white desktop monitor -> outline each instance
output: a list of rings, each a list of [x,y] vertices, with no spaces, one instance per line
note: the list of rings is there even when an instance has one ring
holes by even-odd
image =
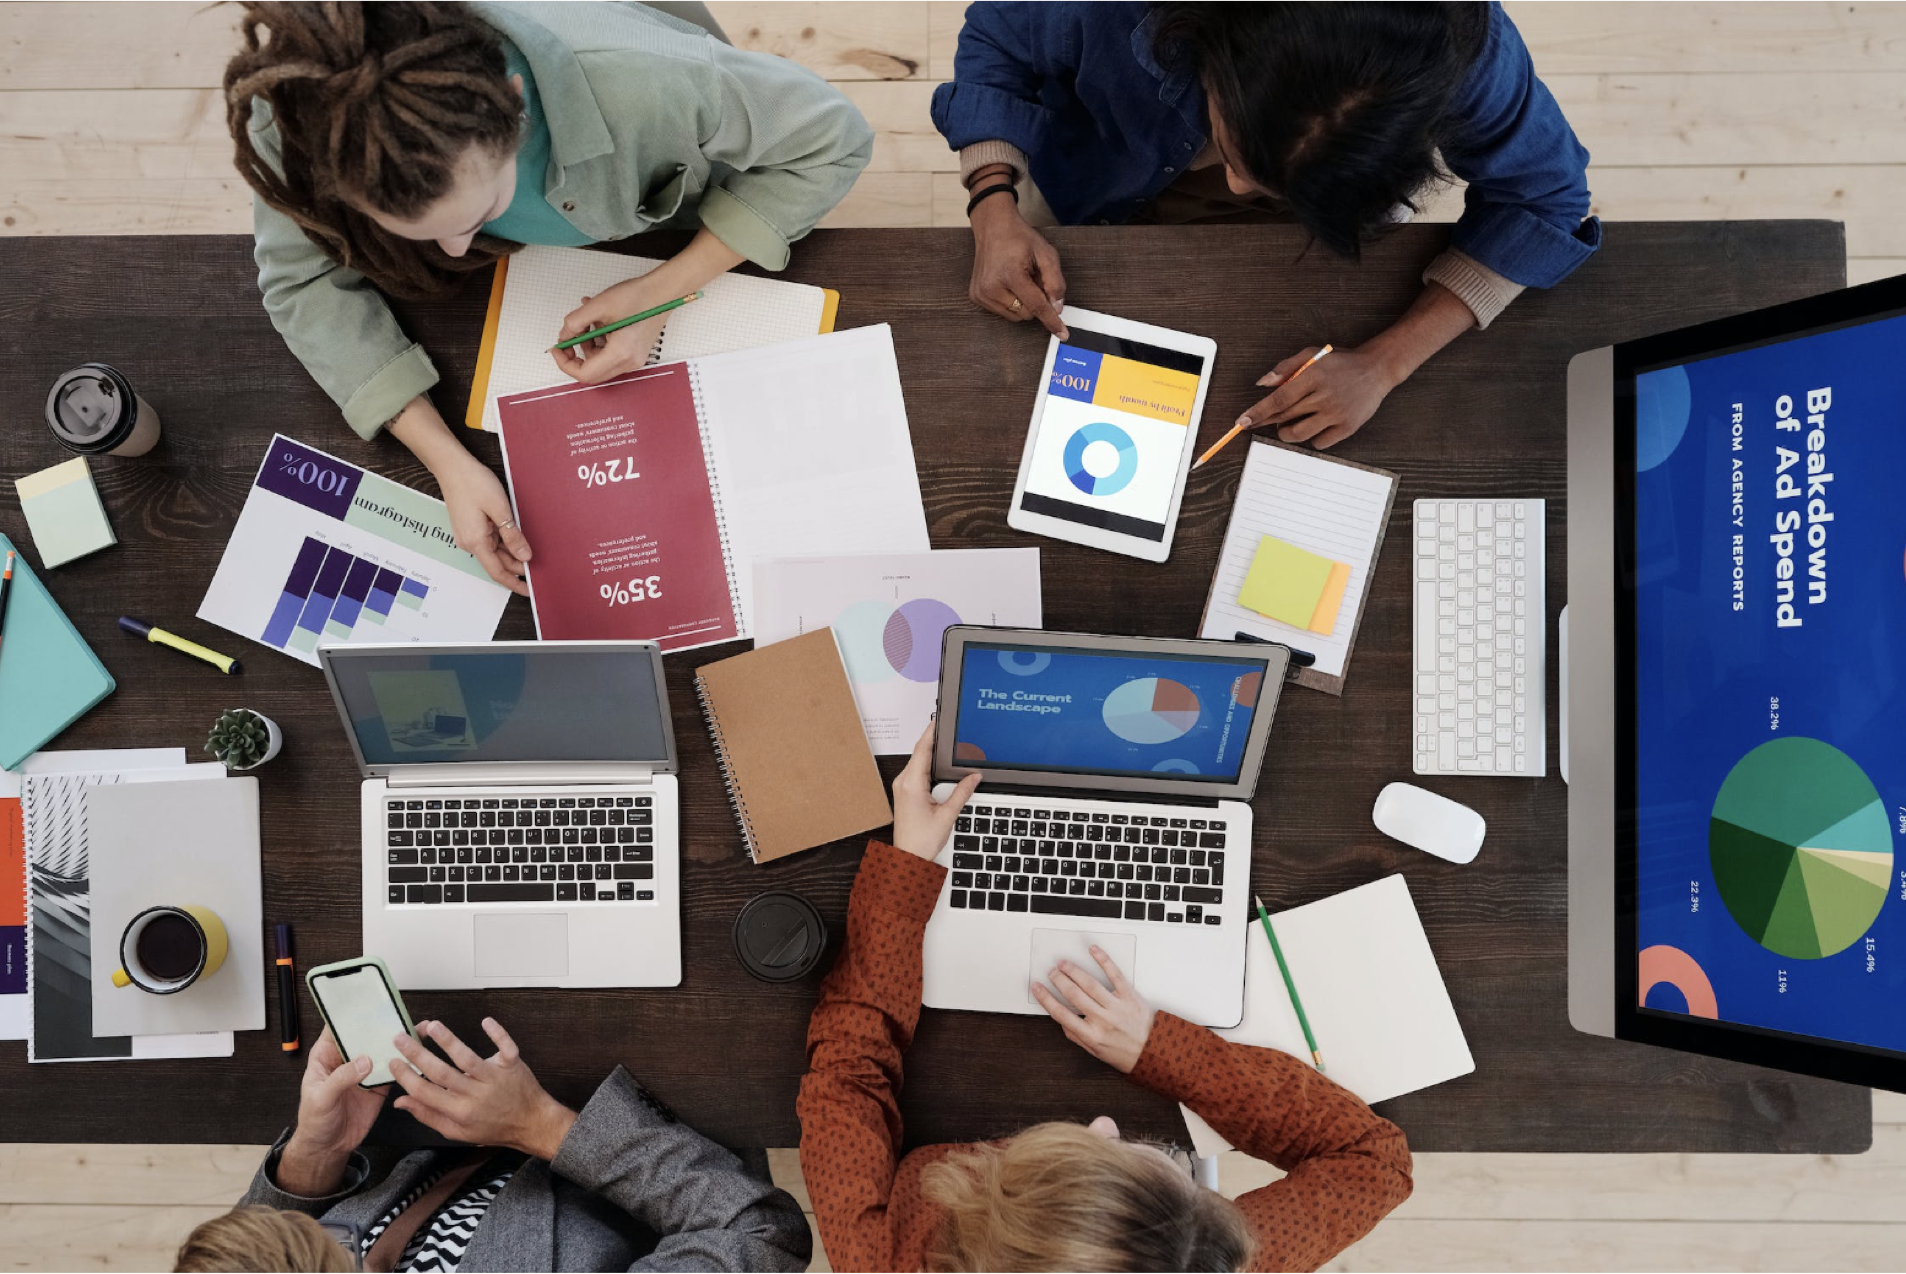
[[[1567,750],[1569,789],[1569,1017],[1578,1030],[1906,1092],[1906,532],[1906,276],[1577,355],[1569,367]]]

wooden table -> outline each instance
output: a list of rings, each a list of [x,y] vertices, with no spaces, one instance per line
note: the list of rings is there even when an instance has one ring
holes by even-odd
[[[1565,791],[1553,757],[1545,780],[1427,781],[1484,814],[1491,836],[1475,864],[1454,867],[1381,838],[1368,820],[1379,787],[1409,774],[1411,601],[1405,557],[1410,500],[1431,495],[1547,498],[1550,616],[1565,600],[1565,360],[1580,349],[1835,288],[1843,282],[1842,230],[1828,221],[1610,226],[1605,248],[1559,290],[1524,295],[1489,332],[1468,334],[1398,390],[1341,454],[1400,472],[1402,483],[1343,698],[1294,687],[1284,697],[1258,797],[1253,883],[1275,910],[1404,870],[1478,1063],[1473,1076],[1386,1105],[1420,1151],[1860,1151],[1870,1143],[1870,1096],[1863,1090],[1573,1033],[1565,1020]],[[47,574],[58,599],[119,680],[119,690],[57,741],[63,747],[186,745],[195,755],[217,710],[242,702],[286,727],[285,753],[262,772],[266,920],[293,922],[305,967],[359,953],[357,775],[319,673],[193,619],[274,428],[428,490],[431,479],[397,443],[357,441],[276,336],[259,304],[247,238],[0,239],[0,475],[17,476],[65,458],[39,420],[55,374],[86,358],[115,363],[162,413],[166,440],[147,458],[94,464],[119,546]],[[1039,331],[978,314],[964,299],[971,240],[961,229],[819,232],[797,248],[789,275],[842,290],[841,326],[892,323],[934,545],[1040,545],[1048,627],[1177,636],[1194,634],[1238,480],[1239,452],[1192,475],[1170,563],[1156,566],[1011,532],[1004,519],[1045,344]],[[416,993],[409,1005],[474,1037],[482,1013],[502,1019],[553,1092],[577,1103],[616,1062],[625,1063],[689,1122],[732,1145],[795,1145],[794,1102],[815,981],[770,989],[742,973],[728,943],[732,916],[759,889],[794,888],[816,901],[838,938],[861,846],[854,840],[758,869],[743,858],[689,686],[693,669],[728,650],[667,658],[682,764],[685,984],[671,991]],[[1115,314],[1214,336],[1221,350],[1202,434],[1208,442],[1257,396],[1251,381],[1307,342],[1358,343],[1404,309],[1447,228],[1402,228],[1353,266],[1335,261],[1289,226],[1057,230],[1072,299]],[[293,1117],[300,1060],[279,1053],[274,1006],[270,1030],[241,1035],[233,1059],[27,1067],[23,1044],[0,1044],[0,1138],[22,1141],[268,1141]],[[1043,1019],[927,1013],[910,1055],[905,1105],[912,1142],[1001,1135],[1034,1121],[1113,1113],[1134,1134],[1183,1137],[1173,1107],[1084,1056]],[[451,300],[403,309],[444,375],[439,404],[460,419],[481,322],[486,276]],[[169,624],[246,660],[238,681],[115,631],[121,612]],[[27,538],[11,483],[0,485],[0,530]],[[498,637],[530,637],[528,605],[513,601]],[[474,451],[496,464],[494,440],[470,434]]]

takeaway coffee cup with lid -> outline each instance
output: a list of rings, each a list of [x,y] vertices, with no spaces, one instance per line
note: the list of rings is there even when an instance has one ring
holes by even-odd
[[[751,975],[765,982],[790,982],[806,976],[817,967],[827,946],[827,929],[817,909],[803,897],[786,891],[771,891],[752,898],[737,915],[733,929],[733,941],[738,960]]]
[[[160,423],[156,411],[134,391],[127,379],[116,369],[104,363],[86,363],[62,375],[51,388],[44,413],[49,428],[65,447],[82,454],[107,454],[130,457],[145,455],[160,439]]]

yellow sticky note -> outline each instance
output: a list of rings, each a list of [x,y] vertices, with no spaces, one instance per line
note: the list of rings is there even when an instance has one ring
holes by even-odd
[[[1275,620],[1302,629],[1308,629],[1324,596],[1335,562],[1271,536],[1263,536],[1238,596],[1239,605]]]
[[[1350,572],[1347,563],[1333,562],[1327,580],[1314,612],[1307,626],[1310,631],[1325,636],[1332,635],[1346,590]]]

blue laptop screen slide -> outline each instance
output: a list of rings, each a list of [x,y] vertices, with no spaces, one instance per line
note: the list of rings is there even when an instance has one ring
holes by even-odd
[[[968,642],[964,649],[952,761],[958,766],[1139,776],[1229,784],[1237,781],[1262,686],[1265,664],[1262,659],[1132,655],[1120,653]]]
[[[333,668],[347,716],[367,765],[438,764],[450,762],[659,762],[667,759],[667,736],[649,657],[618,652],[553,651],[528,653],[483,652],[431,655],[393,653],[336,656]]]
[[[1896,841],[1906,824],[1906,467],[1906,316],[1894,315],[1637,373],[1635,584],[1638,1007],[1897,1053],[1906,1052],[1906,867]]]

